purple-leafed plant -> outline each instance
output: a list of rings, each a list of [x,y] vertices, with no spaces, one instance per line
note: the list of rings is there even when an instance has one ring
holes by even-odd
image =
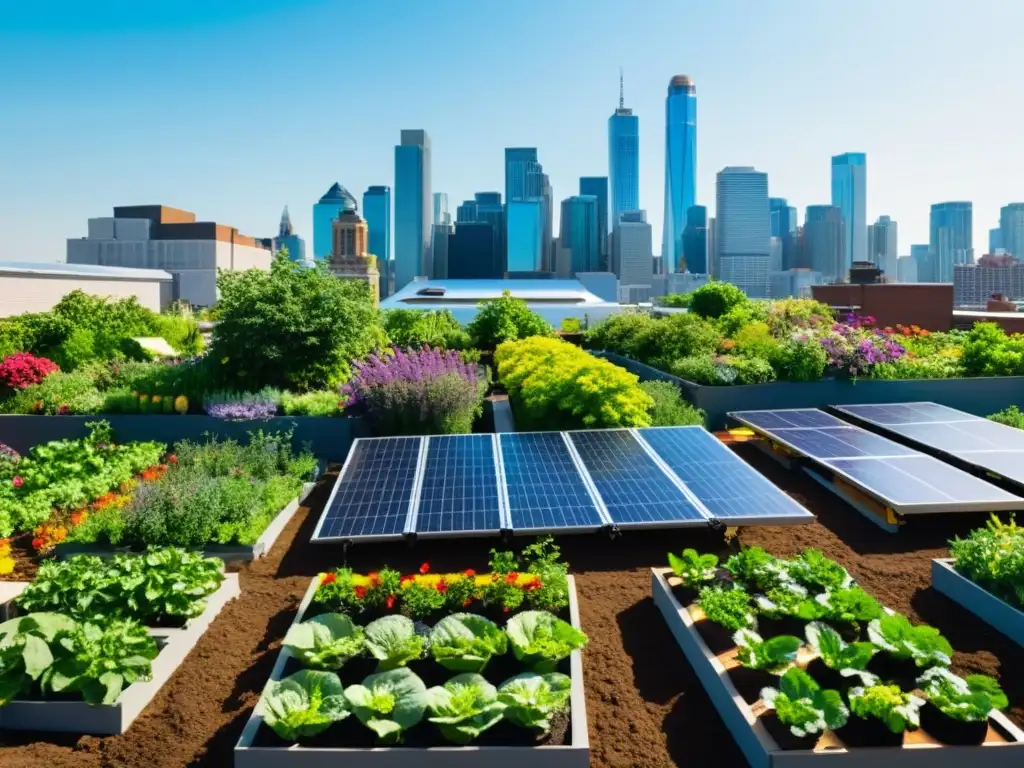
[[[204,408],[207,414],[216,418],[228,420],[255,420],[272,418],[277,414],[280,401],[280,393],[276,390],[268,388],[256,393],[214,392],[204,397]]]
[[[353,364],[354,376],[340,391],[346,408],[355,413],[363,413],[370,418],[379,434],[445,434],[471,432],[474,418],[480,413],[484,384],[475,365],[466,363],[457,351],[446,351],[425,346],[419,350],[394,348],[389,353],[377,354]]]

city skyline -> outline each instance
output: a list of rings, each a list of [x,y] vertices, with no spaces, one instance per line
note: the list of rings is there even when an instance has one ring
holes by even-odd
[[[752,165],[769,174],[769,192],[799,209],[830,202],[829,157],[851,150],[865,151],[871,164],[866,221],[884,214],[899,222],[901,249],[928,240],[930,205],[947,200],[973,201],[975,254],[983,253],[1002,206],[1024,199],[1024,162],[1005,126],[980,119],[996,102],[1012,125],[1017,107],[1004,100],[1005,78],[1024,58],[1018,51],[993,52],[982,40],[993,24],[1012,29],[1024,21],[1024,8],[980,1],[968,13],[948,2],[864,3],[849,17],[821,4],[793,0],[780,12],[737,2],[687,10],[687,30],[681,37],[656,21],[675,7],[668,1],[653,0],[641,14],[623,16],[611,2],[596,2],[588,18],[602,46],[570,45],[555,31],[575,22],[571,9],[534,1],[465,15],[465,2],[442,0],[428,13],[396,14],[386,1],[345,17],[362,31],[346,50],[344,88],[360,92],[358,115],[323,101],[339,84],[334,73],[314,63],[330,31],[321,23],[331,3],[261,1],[246,8],[223,2],[187,3],[174,15],[140,12],[125,18],[115,1],[89,13],[59,1],[44,14],[21,5],[6,16],[0,65],[20,74],[8,95],[20,118],[0,124],[0,145],[20,148],[0,160],[7,186],[0,217],[8,226],[7,257],[60,259],[63,239],[112,206],[149,200],[194,209],[258,235],[272,236],[283,205],[289,204],[295,231],[312,247],[311,205],[335,179],[358,197],[371,185],[394,185],[393,147],[402,128],[423,128],[434,142],[432,191],[446,191],[453,204],[484,190],[501,190],[504,147],[537,146],[558,201],[575,192],[579,176],[607,176],[607,119],[618,103],[618,69],[624,67],[627,103],[639,120],[640,207],[648,211],[656,243],[662,243],[665,82],[679,71],[692,76],[702,98],[696,201],[714,218],[714,175],[728,165]],[[474,64],[515,46],[506,30],[526,24],[537,29],[533,42],[551,53],[514,71]],[[815,99],[784,98],[764,87],[763,66],[770,59],[777,81],[790,80]],[[432,31],[416,56],[444,63],[440,81],[429,67],[414,69],[408,42],[425,23]],[[279,40],[303,39],[281,55],[260,58],[248,43],[269,33]],[[279,101],[287,93],[291,118],[285,130],[259,107]],[[177,74],[158,95],[146,84],[170,66]],[[214,108],[223,92],[230,92],[240,109]],[[955,140],[934,129],[935,124],[955,127]],[[863,56],[865,35],[879,51]],[[711,41],[728,32],[728,51]],[[945,20],[956,9],[957,25]]]

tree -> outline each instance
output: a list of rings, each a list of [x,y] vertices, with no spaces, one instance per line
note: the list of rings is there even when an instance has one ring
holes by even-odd
[[[745,303],[748,299],[744,292],[736,286],[726,282],[715,281],[707,283],[689,294],[689,307],[690,311],[706,319],[714,319],[723,315],[735,306]]]
[[[533,336],[550,336],[553,330],[541,316],[529,309],[525,300],[513,298],[509,290],[504,290],[501,298],[483,302],[479,306],[479,311],[468,327],[468,331],[475,347],[482,349],[494,349],[501,343],[523,339]]]

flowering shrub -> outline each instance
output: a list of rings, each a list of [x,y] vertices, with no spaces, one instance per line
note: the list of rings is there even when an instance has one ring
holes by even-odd
[[[207,414],[216,418],[228,420],[246,420],[269,419],[277,414],[281,397],[281,392],[270,388],[265,388],[259,392],[253,393],[221,392],[211,393],[204,398],[204,408]]]
[[[441,350],[425,346],[417,350],[395,348],[388,354],[374,354],[364,361],[353,363],[354,376],[341,390],[345,408],[368,416],[379,434],[454,434],[471,432],[474,419],[481,413],[485,383],[477,373],[477,366],[466,363],[458,352]]]
[[[879,364],[891,363],[903,357],[906,353],[906,349],[894,339],[879,332],[866,330],[866,326],[873,324],[873,318],[858,318],[851,316],[846,323],[835,323],[829,332],[820,337],[819,341],[828,356],[827,366],[838,377],[856,378],[869,375],[874,367]]]
[[[2,410],[7,413],[49,415],[67,415],[71,414],[86,415],[98,413],[102,410],[105,398],[97,389],[90,376],[84,373],[74,372],[55,371],[37,383],[16,391],[13,396],[2,402]]]
[[[9,540],[5,539],[0,539],[0,576],[8,575],[13,572],[15,566],[15,562],[11,554],[11,545]]]
[[[20,454],[12,448],[3,443],[0,443],[0,466],[11,466],[17,464],[21,458]]]
[[[45,358],[23,352],[7,356],[0,364],[0,388],[5,387],[12,390],[22,390],[29,386],[40,383],[46,376],[59,370],[56,364]]]

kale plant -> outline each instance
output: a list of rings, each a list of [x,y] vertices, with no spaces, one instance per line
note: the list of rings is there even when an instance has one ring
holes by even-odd
[[[810,646],[819,656],[825,666],[846,676],[850,676],[851,672],[864,670],[875,652],[875,646],[869,642],[860,642],[846,643],[835,629],[819,622],[810,622],[805,629],[806,637]]]
[[[435,625],[430,636],[430,650],[435,660],[447,669],[456,672],[477,673],[482,672],[492,657],[502,655],[507,651],[508,639],[505,633],[493,622],[481,616],[465,613],[459,613],[445,617]]]
[[[511,678],[502,683],[498,689],[498,701],[506,706],[504,716],[511,722],[521,727],[535,729],[547,733],[551,728],[550,718],[568,708],[570,696],[571,682],[567,675],[554,672],[546,674],[524,673]]]
[[[833,560],[826,557],[817,549],[807,548],[798,557],[786,562],[786,568],[790,577],[800,584],[810,589],[823,590],[836,590],[845,589],[853,585],[853,580],[849,573],[843,567]]]
[[[892,733],[901,733],[909,728],[917,728],[919,724],[919,709],[926,701],[915,695],[904,692],[897,686],[877,683],[867,686],[858,686],[850,689],[848,695],[851,711],[861,719],[875,718],[883,722]]]
[[[729,589],[716,586],[702,588],[699,594],[699,604],[707,620],[733,632],[756,626],[756,620],[754,612],[750,605],[750,595],[744,590],[740,588],[733,588]]]

